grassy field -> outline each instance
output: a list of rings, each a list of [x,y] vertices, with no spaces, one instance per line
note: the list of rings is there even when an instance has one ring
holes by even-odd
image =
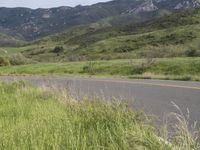
[[[25,65],[14,66],[0,67],[0,75],[66,75],[70,75],[103,76],[118,77],[133,78],[156,79],[166,79],[185,80],[189,80],[200,81],[200,58],[165,58],[161,59],[156,59],[150,66],[148,61],[144,59],[128,60],[121,60],[99,61],[88,61],[80,62],[58,63],[45,63]]]
[[[163,137],[159,134],[155,128],[148,123],[148,119],[141,114],[130,109],[127,104],[113,102],[94,100],[91,101],[86,99],[78,101],[64,92],[58,92],[54,89],[37,88],[23,82],[17,82],[13,83],[0,83],[0,126],[1,130],[0,139],[0,149],[18,149],[22,150],[29,149],[35,149],[46,150],[50,149],[54,150],[65,149],[77,149],[81,150],[96,149],[104,149],[113,150],[120,149],[151,150],[171,150],[175,149],[188,150],[192,150],[198,147],[198,141],[184,128],[180,133],[178,129],[177,131],[176,137],[171,138],[170,140],[163,135]]]

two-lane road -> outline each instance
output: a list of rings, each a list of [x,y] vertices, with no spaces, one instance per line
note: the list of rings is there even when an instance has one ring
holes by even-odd
[[[4,76],[0,78],[0,80],[6,81],[21,80],[27,80],[36,85],[43,86],[57,86],[70,89],[72,94],[82,96],[99,96],[106,99],[113,97],[120,99],[126,99],[132,102],[134,108],[141,109],[150,114],[154,114],[162,120],[165,116],[171,112],[175,112],[176,110],[171,103],[172,101],[178,105],[182,109],[185,114],[188,107],[190,111],[190,117],[191,121],[196,121],[200,122],[200,82],[178,81],[171,81],[149,80],[125,79],[96,78],[76,78],[54,77],[28,76],[18,76],[14,77]]]

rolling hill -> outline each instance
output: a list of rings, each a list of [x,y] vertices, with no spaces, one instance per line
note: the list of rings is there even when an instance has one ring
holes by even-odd
[[[61,32],[64,30],[75,26],[86,25],[97,22],[97,21],[104,20],[108,26],[118,25],[130,23],[134,23],[146,21],[164,14],[172,12],[179,10],[191,8],[196,8],[200,7],[200,0],[114,0],[109,2],[95,4],[90,6],[83,6],[69,7],[65,6],[56,8],[44,9],[14,8],[0,8],[0,32],[12,35],[17,36],[26,40],[34,40],[40,37],[43,37],[53,33]]]
[[[0,32],[0,47],[19,47],[25,44],[25,41],[19,39],[12,36],[7,35],[5,34],[1,34]]]
[[[198,9],[196,10],[190,10],[178,12],[168,15],[143,23],[132,24],[126,25],[105,27],[99,23],[91,24],[86,26],[82,26],[76,27],[69,29],[64,32],[49,36],[46,37],[28,44],[24,49],[23,54],[27,57],[39,61],[47,62],[58,61],[90,60],[103,59],[135,58],[140,58],[147,57],[150,55],[154,55],[151,57],[180,57],[196,55],[197,57],[200,53],[199,51],[200,49],[199,41],[200,37],[200,10]]]

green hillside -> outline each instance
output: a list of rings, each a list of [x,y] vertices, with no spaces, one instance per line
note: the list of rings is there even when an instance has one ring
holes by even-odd
[[[171,57],[194,56],[199,56],[200,51],[200,46],[199,42],[200,38],[200,10],[193,10],[189,11],[179,12],[169,15],[143,23],[137,24],[132,24],[121,26],[108,26],[104,21],[104,24],[101,22],[84,26],[76,27],[69,29],[64,32],[50,36],[44,38],[33,42],[22,49],[26,50],[22,53],[27,57],[39,61],[48,62],[85,60],[108,59],[131,58],[142,58],[151,55],[154,57]],[[61,49],[56,52],[56,48]]]
[[[5,34],[0,33],[0,47],[17,47],[21,46],[26,42],[22,42],[24,41],[18,39],[14,37],[9,36]]]
[[[63,6],[54,8],[50,8],[46,9],[42,8],[37,9],[23,8],[12,8],[0,7],[0,31],[12,35],[18,35],[29,41],[31,41],[54,33],[61,32],[72,27],[83,25],[86,25],[100,21],[100,20],[109,18],[111,19],[107,22],[113,25],[120,25],[130,23],[134,23],[146,21],[159,16],[163,16],[165,14],[171,13],[178,10],[193,9],[200,7],[200,0],[138,0],[112,0],[105,2],[101,2],[93,5],[83,6],[79,5],[74,7]]]
[[[151,15],[147,12],[129,13],[129,11],[136,9],[146,2],[146,0],[114,0],[108,2],[93,4],[95,5],[83,6],[79,5],[75,7],[69,7],[65,6],[54,8],[45,9],[39,8],[41,9],[19,8],[0,8],[0,28],[3,32],[9,30],[9,34],[18,34],[25,39],[29,41],[39,38],[68,29],[75,26],[85,25],[99,21],[102,19],[110,18],[114,17],[115,19],[109,23],[113,24],[120,24],[129,21],[129,19],[127,19],[127,15],[135,20],[135,22],[140,22],[144,20],[148,20],[157,15],[153,9]],[[121,15],[122,19],[117,18]],[[148,3],[147,7],[152,5]],[[178,4],[175,1],[174,5]],[[159,8],[163,10],[163,7]]]

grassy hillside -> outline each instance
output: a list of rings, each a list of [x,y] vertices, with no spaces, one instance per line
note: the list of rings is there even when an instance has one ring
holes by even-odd
[[[157,59],[154,63],[150,64],[149,60],[122,60],[100,61],[92,61],[80,62],[58,63],[45,63],[28,65],[1,67],[0,71],[0,75],[73,75],[92,76],[90,75],[99,76],[122,77],[134,78],[153,79],[160,79],[183,80],[189,80],[200,81],[200,58],[173,58],[171,59]]]
[[[187,11],[179,12],[169,15],[150,21],[140,24],[132,24],[124,26],[112,26],[106,25],[106,22],[102,22],[91,24],[86,26],[76,27],[69,29],[64,32],[41,39],[29,44],[27,47],[23,47],[24,51],[23,54],[27,57],[38,61],[45,62],[70,61],[81,60],[111,59],[128,58],[139,58],[148,57],[150,54],[154,57],[171,57],[196,56],[200,56],[200,43],[199,45],[200,37],[200,10],[193,10]],[[59,46],[62,49],[59,51],[55,51],[55,47]]]
[[[24,42],[23,41],[10,36],[3,34],[0,33],[0,47],[18,47],[23,45],[24,44],[26,43]]]
[[[46,150],[50,149],[54,150],[61,149],[79,149],[83,150],[94,149],[106,149],[110,150],[123,149],[148,150],[171,150],[175,149],[188,150],[196,149],[199,145],[197,138],[192,136],[194,134],[189,132],[187,128],[182,128],[182,126],[185,122],[178,115],[176,116],[180,119],[174,132],[176,136],[175,136],[168,141],[167,137],[157,131],[153,126],[149,125],[149,119],[145,117],[141,113],[132,111],[126,103],[108,102],[96,100],[86,100],[78,101],[64,92],[65,94],[54,89],[46,89],[36,88],[23,82],[9,83],[11,84],[0,83],[0,111],[1,115],[0,120],[0,125],[2,130],[0,138],[0,149],[37,149]]]
[[[20,53],[27,49],[27,46],[26,48],[18,47],[0,47],[0,56],[4,57],[8,57],[13,55],[16,54]]]

